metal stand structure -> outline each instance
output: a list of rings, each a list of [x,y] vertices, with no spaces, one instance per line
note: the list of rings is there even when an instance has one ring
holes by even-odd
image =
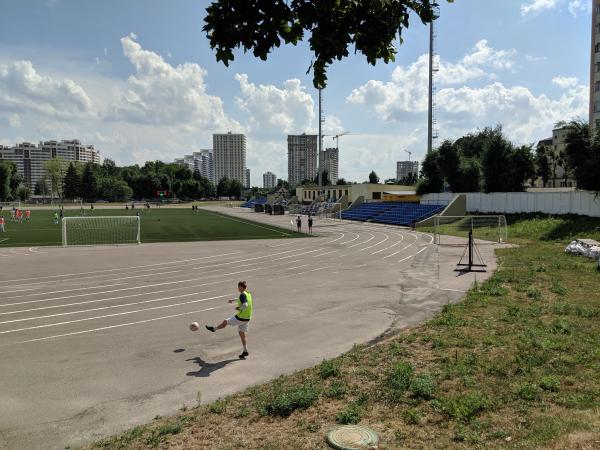
[[[467,245],[457,265],[455,271],[460,272],[486,272],[487,265],[483,263],[483,259],[480,254],[476,247],[474,242],[472,229],[469,232]],[[468,263],[464,263],[462,262],[466,254],[468,254]],[[474,260],[475,255],[479,258],[480,264],[476,264]]]

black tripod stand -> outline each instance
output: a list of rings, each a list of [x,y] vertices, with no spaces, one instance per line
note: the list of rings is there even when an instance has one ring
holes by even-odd
[[[456,268],[455,271],[460,272],[486,272],[487,265],[483,264],[483,259],[480,254],[476,247],[474,242],[472,229],[471,231],[470,229],[468,237],[468,242]],[[468,252],[468,263],[463,263],[463,260]],[[474,261],[474,256],[478,257],[480,264],[476,264]]]

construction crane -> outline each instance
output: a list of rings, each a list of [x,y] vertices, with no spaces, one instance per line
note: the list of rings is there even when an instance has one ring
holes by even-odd
[[[339,150],[339,137],[346,136],[344,135],[349,135],[350,133],[349,131],[345,131],[332,137],[332,139],[336,141],[336,149]]]
[[[404,150],[407,154],[408,152],[409,158],[409,162],[411,162],[411,158],[412,152],[408,150]]]

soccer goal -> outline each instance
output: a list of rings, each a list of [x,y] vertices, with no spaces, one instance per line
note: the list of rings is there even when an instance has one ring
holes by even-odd
[[[474,240],[502,243],[507,242],[507,227],[505,215],[491,215],[483,216],[473,215],[471,216],[434,216],[434,234],[435,242],[439,245],[463,245],[468,240],[469,232],[472,231]]]
[[[111,245],[134,244],[140,244],[140,216],[106,216],[84,217],[64,217],[62,220],[62,242],[63,246],[78,245]]]

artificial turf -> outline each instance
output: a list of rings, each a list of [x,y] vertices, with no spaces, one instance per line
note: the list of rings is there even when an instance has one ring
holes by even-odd
[[[306,235],[281,228],[225,215],[202,209],[194,212],[189,208],[163,208],[146,210],[142,209],[129,210],[121,209],[98,209],[93,210],[93,216],[111,216],[134,215],[139,212],[141,216],[141,243],[222,240],[253,239],[267,239],[301,237]],[[10,212],[5,210],[2,213],[6,221],[6,233],[0,233],[0,247],[61,245],[61,225],[54,225],[53,216],[54,210],[32,210],[30,222],[16,223],[10,221]],[[80,216],[82,211],[75,209],[65,209],[65,216]],[[90,217],[92,211],[85,209],[86,217]]]

